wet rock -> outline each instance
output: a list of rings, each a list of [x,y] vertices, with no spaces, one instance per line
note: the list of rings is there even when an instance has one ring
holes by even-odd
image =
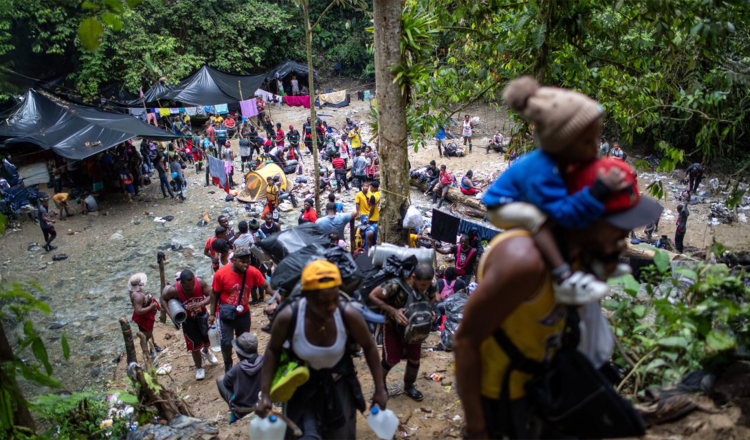
[[[96,367],[98,368],[93,368],[90,372],[90,376],[92,377],[96,377],[100,375],[101,371],[101,368],[100,368]]]
[[[184,440],[211,440],[218,439],[219,430],[216,428],[215,423],[205,420],[179,415],[172,420],[168,425],[151,424],[147,424],[135,431],[129,432],[126,438],[130,440],[165,439],[178,438]]]
[[[85,343],[89,343],[94,341],[94,336],[93,338],[90,334],[83,339],[84,344]]]
[[[85,321],[94,321],[99,319],[99,317],[95,315],[89,315],[85,317],[82,319]]]
[[[27,250],[31,252],[36,252],[41,250],[42,249],[39,245],[38,243],[31,243],[30,245],[29,243]]]
[[[50,330],[54,330],[62,328],[66,326],[67,324],[66,322],[62,322],[58,321],[59,322],[54,322],[48,327]]]
[[[53,261],[60,261],[65,260],[69,257],[65,254],[62,253],[58,254],[53,255]]]
[[[110,236],[109,239],[111,241],[123,240],[124,238],[121,232],[122,231],[117,231]]]

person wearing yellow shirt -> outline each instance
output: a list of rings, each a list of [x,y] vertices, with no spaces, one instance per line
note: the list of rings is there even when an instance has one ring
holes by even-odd
[[[223,123],[224,119],[221,116],[217,115],[212,115],[210,118],[212,122],[213,122],[215,126],[219,126]]]
[[[355,197],[355,203],[358,215],[360,219],[364,217],[369,217],[370,213],[370,204],[369,200],[370,198],[369,183],[363,181],[361,191],[358,192]]]
[[[355,150],[356,151],[360,149],[361,147],[361,136],[359,132],[358,126],[355,124],[352,129],[348,134],[350,141],[351,148]]]
[[[377,180],[370,183],[370,194],[369,198],[370,208],[369,220],[370,224],[377,224],[379,219],[379,202],[380,198],[379,183]]]
[[[54,195],[52,198],[59,211],[61,216],[61,220],[65,220],[67,216],[72,216],[69,211],[67,201],[69,197],[69,193],[62,193],[62,192]]]

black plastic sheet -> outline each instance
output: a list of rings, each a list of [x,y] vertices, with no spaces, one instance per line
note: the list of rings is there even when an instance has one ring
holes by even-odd
[[[4,120],[0,122],[0,138],[6,138],[5,143],[32,143],[44,149],[51,149],[60,156],[70,159],[81,160],[106,150],[137,136],[154,139],[173,139],[179,136],[148,124],[130,115],[104,110],[94,107],[69,103],[58,98],[29,89],[21,103],[3,115]]]
[[[258,246],[269,254],[274,261],[279,262],[291,254],[299,251],[307,246],[316,244],[324,248],[330,241],[319,226],[314,223],[307,223],[302,225],[273,234],[267,237],[257,244]]]

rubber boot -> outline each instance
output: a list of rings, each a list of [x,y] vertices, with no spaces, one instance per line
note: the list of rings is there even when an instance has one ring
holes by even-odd
[[[221,348],[222,355],[224,363],[225,373],[229,372],[233,365],[232,354],[232,347],[231,345],[227,346],[222,345]]]
[[[418,363],[414,364],[410,361],[407,361],[404,378],[404,388],[405,394],[411,398],[416,401],[422,401],[424,397],[422,393],[416,389],[415,383],[417,378],[418,373],[420,364]]]
[[[472,144],[470,141],[469,146],[469,153],[473,152],[472,151]]]
[[[443,198],[442,196],[438,205],[438,207],[439,209],[442,205],[445,199],[444,195]]]
[[[437,203],[437,193],[433,188],[433,193],[432,202],[433,204]]]

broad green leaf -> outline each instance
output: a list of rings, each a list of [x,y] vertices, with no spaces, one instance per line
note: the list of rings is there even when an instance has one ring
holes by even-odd
[[[679,266],[675,268],[674,272],[680,275],[690,279],[694,281],[697,280],[698,276],[696,272],[692,270],[685,267],[679,267]]]
[[[712,330],[708,334],[706,338],[706,343],[712,350],[717,351],[721,351],[731,349],[737,346],[735,337],[731,335],[721,331]]]
[[[103,32],[103,27],[100,21],[94,17],[90,17],[81,23],[78,29],[78,36],[83,46],[88,50],[95,50],[99,45],[99,38]]]
[[[670,259],[669,254],[665,251],[661,250],[657,250],[654,257],[654,263],[660,273],[664,274],[670,266]]]
[[[646,312],[646,307],[642,305],[639,304],[632,307],[632,311],[634,315],[637,319],[640,319],[644,317]]]
[[[640,290],[640,285],[631,274],[627,274],[622,276],[608,281],[611,284],[624,286],[623,287],[626,293],[633,297],[637,296],[637,295]]]
[[[4,233],[7,222],[7,217],[4,215],[0,213],[0,235]]]
[[[92,10],[100,8],[98,7],[100,6],[92,2],[86,1],[84,1],[81,5],[82,9],[87,10]]]
[[[104,3],[108,10],[109,10],[117,14],[121,14],[125,11],[124,6],[121,0],[103,0]]]
[[[687,348],[688,342],[686,338],[682,337],[668,337],[657,340],[657,342],[660,346],[668,348]]]
[[[70,349],[68,341],[66,336],[65,333],[62,333],[61,338],[61,345],[63,353],[63,356],[66,361],[69,360],[70,354]]]
[[[668,365],[666,361],[664,359],[658,358],[659,359],[655,359],[648,364],[645,368],[645,372],[649,372],[658,368]]]
[[[108,26],[115,31],[121,30],[123,26],[122,20],[116,15],[112,13],[105,12],[101,14],[102,21]]]
[[[47,374],[51,375],[53,371],[51,364],[50,364],[47,351],[41,338],[37,337],[32,343],[32,351],[36,359],[40,361],[43,365]]]
[[[120,400],[125,403],[130,405],[134,405],[138,404],[138,400],[137,396],[134,395],[129,393],[122,393],[118,396],[118,400]]]
[[[54,388],[58,388],[63,385],[55,378],[40,371],[35,367],[31,365],[27,365],[23,363],[18,363],[19,368],[24,378],[36,384],[37,384]]]
[[[547,27],[545,22],[538,27],[534,33],[533,37],[533,41],[536,48],[539,48],[545,43]]]

